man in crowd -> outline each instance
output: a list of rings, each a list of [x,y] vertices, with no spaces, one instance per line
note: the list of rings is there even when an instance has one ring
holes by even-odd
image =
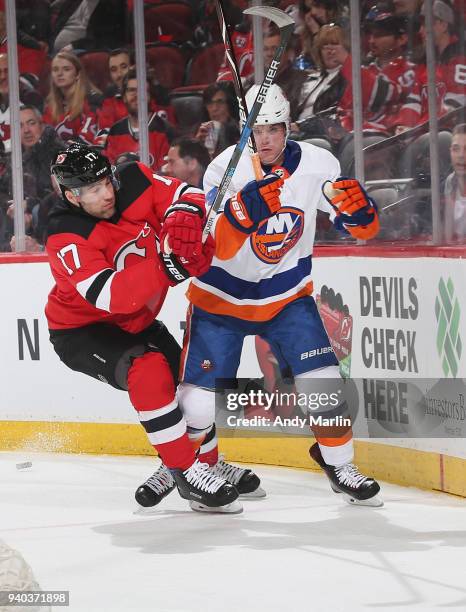
[[[393,131],[393,122],[401,104],[411,90],[414,79],[414,65],[405,58],[403,53],[407,38],[403,19],[383,10],[374,9],[368,15],[364,24],[369,33],[368,42],[373,61],[367,66],[362,67],[363,128],[366,133],[379,134],[386,136],[391,135]],[[342,125],[350,133],[353,129],[353,97],[351,65],[352,59],[349,55],[342,68],[342,74],[347,81],[348,85],[340,102],[338,110]]]
[[[447,243],[456,242],[461,242],[464,246],[466,239],[466,124],[464,123],[456,126],[453,131],[450,152],[451,164],[453,168],[453,172],[447,177],[445,185],[445,201],[444,218],[445,238]]]
[[[54,159],[57,152],[63,148],[63,142],[57,135],[53,127],[43,123],[41,112],[35,107],[29,105],[21,107],[20,114],[21,142],[23,150],[23,170],[34,176],[36,183],[36,194],[38,198],[43,198],[52,190],[52,186],[50,178],[50,162]]]
[[[124,78],[122,88],[122,98],[127,110],[127,117],[118,121],[110,128],[106,143],[106,154],[113,163],[122,153],[139,151],[139,128],[137,82],[136,71],[132,68]],[[151,167],[155,170],[160,168],[169,149],[169,142],[166,135],[171,135],[171,131],[167,123],[154,112],[150,112],[148,121],[149,139],[149,151],[151,158]],[[147,83],[147,92],[150,106],[150,90],[149,83]]]
[[[447,108],[454,108],[466,105],[466,58],[464,47],[459,42],[458,38],[453,32],[455,25],[455,14],[450,4],[445,0],[433,0],[433,32],[437,61],[442,74],[446,89],[444,101]],[[421,11],[421,37],[426,40],[425,17],[425,2]]]
[[[122,48],[112,50],[109,55],[108,65],[110,77],[112,82],[105,93],[105,97],[101,107],[98,111],[98,125],[99,131],[97,144],[104,145],[110,128],[114,123],[127,116],[128,112],[125,104],[122,99],[121,90],[124,78],[126,77],[131,65],[130,52],[126,49]]]
[[[105,93],[105,97],[101,109],[98,110],[98,124],[99,132],[97,138],[97,144],[101,145],[105,145],[109,130],[113,124],[123,118],[127,117],[128,113],[127,107],[122,96],[122,91],[123,83],[130,69],[134,64],[130,51],[124,48],[119,48],[110,52],[108,65],[110,77],[112,82]],[[155,113],[163,119],[168,124],[174,124],[175,120],[174,109],[170,106],[166,106],[158,104],[152,91],[151,83],[149,82],[150,99],[149,106],[150,111]]]
[[[162,169],[166,175],[175,177],[189,184],[202,188],[202,180],[206,169],[210,161],[210,156],[208,150],[202,143],[195,139],[187,138],[180,138],[173,141],[165,159],[165,163]]]
[[[42,116],[38,109],[32,106],[23,106],[20,110],[20,121],[25,201],[25,250],[29,252],[41,251],[43,247],[45,226],[47,213],[47,205],[43,206],[43,202],[53,190],[50,175],[50,164],[59,150],[63,149],[63,144],[52,127],[43,123]],[[14,206],[12,202],[6,211],[7,217],[7,231],[11,237],[10,244],[11,250],[15,252],[15,243],[13,222],[14,218]],[[11,183],[11,169],[7,174],[9,178],[8,183]]]

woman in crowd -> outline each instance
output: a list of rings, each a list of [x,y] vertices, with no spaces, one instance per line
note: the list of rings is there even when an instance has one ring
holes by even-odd
[[[334,135],[331,128],[337,128],[336,115],[336,108],[344,92],[347,82],[341,74],[341,69],[349,54],[349,45],[344,30],[339,26],[334,24],[322,25],[315,38],[315,43],[313,51],[314,60],[318,68],[310,73],[308,79],[304,84],[298,111],[298,121],[291,126],[293,132],[298,133],[301,138],[321,137],[332,140]]]
[[[201,141],[206,147],[212,157],[216,156],[229,146],[236,143],[239,138],[238,118],[239,119],[237,100],[232,89],[232,83],[224,81],[209,85],[204,92],[203,97],[206,119],[199,127],[196,133],[195,137]]]
[[[331,23],[339,23],[340,13],[337,0],[300,0],[299,7],[299,17],[300,23],[298,28],[300,39],[301,54],[297,58],[295,62],[295,67],[301,69],[312,69],[317,68],[314,51],[315,47],[316,37],[323,25]]]
[[[44,122],[54,126],[57,133],[64,141],[79,139],[89,144],[93,144],[97,131],[97,124],[96,109],[100,106],[102,99],[101,93],[89,82],[83,66],[77,56],[70,52],[61,51],[53,58],[51,66],[51,87],[46,102],[46,107],[44,113]]]

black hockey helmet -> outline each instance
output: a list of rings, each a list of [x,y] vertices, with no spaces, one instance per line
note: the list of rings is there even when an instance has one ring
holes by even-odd
[[[97,148],[81,144],[74,143],[65,150],[59,151],[51,165],[51,172],[62,190],[67,190],[78,189],[84,186],[89,185],[109,176],[113,179],[113,168],[109,161]]]

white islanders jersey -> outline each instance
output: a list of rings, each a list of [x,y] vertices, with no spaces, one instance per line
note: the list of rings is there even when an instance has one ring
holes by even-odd
[[[328,151],[308,143],[288,141],[285,151],[285,158],[281,167],[263,166],[265,173],[279,170],[286,176],[280,199],[282,205],[277,214],[260,223],[258,230],[247,237],[234,256],[229,259],[214,257],[209,271],[201,277],[192,280],[187,293],[188,299],[196,306],[210,313],[231,316],[253,321],[266,321],[271,319],[288,303],[298,298],[312,293],[311,269],[317,210],[320,209],[334,218],[334,210],[322,194],[322,184],[327,180],[335,181],[340,175],[339,161]],[[208,166],[204,179],[204,189],[206,193],[219,185],[234,149],[233,145],[224,151]],[[220,210],[227,199],[242,189],[249,181],[254,180],[254,171],[248,151],[244,151]]]

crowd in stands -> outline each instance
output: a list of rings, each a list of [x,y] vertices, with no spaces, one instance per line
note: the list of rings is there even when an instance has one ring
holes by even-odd
[[[16,0],[17,31],[27,250],[42,250],[47,214],[57,197],[49,176],[50,159],[68,142],[78,140],[102,148],[114,165],[138,158],[139,140],[137,75],[134,57],[133,1],[122,0]],[[429,240],[432,234],[430,180],[425,11],[423,0],[363,0],[361,4],[363,144],[365,148],[365,184],[382,208],[382,240]],[[148,119],[150,163],[154,171],[173,175],[198,185],[211,158],[239,140],[240,129],[237,100],[223,49],[214,0],[145,0]],[[340,160],[343,176],[355,175],[353,130],[354,126],[349,0],[271,0],[262,2],[287,10],[297,24],[281,63],[276,80],[291,103],[291,138],[308,141],[332,151]],[[464,44],[466,0],[432,0],[440,166],[444,239],[449,243],[466,243],[466,132],[464,110],[466,99],[466,56]],[[0,251],[14,250],[10,124],[6,23],[4,0],[0,2]],[[243,14],[248,0],[223,0],[244,88],[248,89],[254,81],[254,45],[251,19]],[[281,39],[276,25],[264,23],[263,56],[267,68]],[[318,239],[328,242],[338,237],[325,219],[318,219]]]

